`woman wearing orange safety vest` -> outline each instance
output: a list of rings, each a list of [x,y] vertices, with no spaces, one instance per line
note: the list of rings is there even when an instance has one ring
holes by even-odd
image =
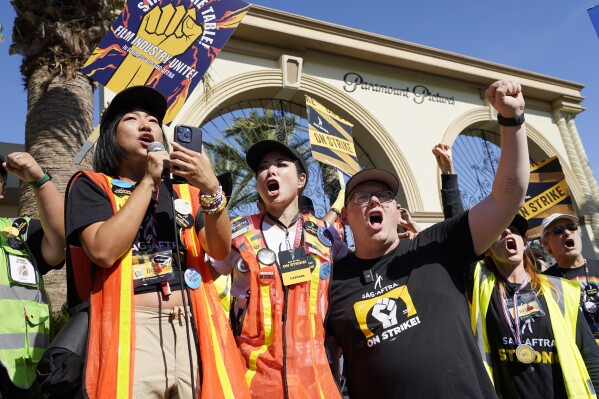
[[[94,171],[75,174],[68,187],[66,226],[69,248],[68,263],[69,295],[70,305],[90,299],[90,324],[87,356],[83,378],[84,396],[91,398],[201,398],[247,398],[249,394],[243,379],[243,369],[235,350],[235,344],[204,258],[204,250],[213,258],[226,258],[230,249],[230,223],[225,209],[226,200],[206,156],[174,144],[174,152],[169,155],[161,126],[167,107],[166,99],[154,89],[141,85],[124,90],[116,96],[102,117],[98,144],[94,156]],[[186,179],[189,184],[170,184],[169,167],[173,174]]]
[[[299,210],[298,199],[308,179],[308,170],[304,155],[280,142],[267,140],[254,144],[247,152],[246,161],[256,175],[258,191],[266,209],[263,213],[234,219],[232,223],[233,251],[225,261],[213,263],[218,273],[234,275],[231,291],[233,302],[230,319],[245,366],[245,377],[253,399],[306,398],[340,398],[340,394],[331,372],[324,343],[325,335],[323,323],[328,307],[328,292],[333,256],[342,256],[341,251],[348,251],[334,227],[308,214],[302,215]]]

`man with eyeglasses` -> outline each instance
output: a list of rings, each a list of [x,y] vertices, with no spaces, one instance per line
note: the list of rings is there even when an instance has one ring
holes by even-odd
[[[599,261],[584,258],[582,254],[582,242],[579,227],[579,219],[575,216],[567,214],[555,213],[541,221],[541,242],[544,247],[555,259],[556,263],[545,271],[544,274],[561,277],[579,282],[581,286],[581,307],[595,339],[599,344]]]
[[[396,230],[400,215],[396,198],[400,183],[395,175],[382,169],[368,169],[357,173],[347,182],[345,202],[347,218],[355,239],[355,252],[334,264],[330,292],[330,305],[326,324],[328,333],[334,336],[343,351],[345,362],[345,373],[351,398],[495,398],[496,394],[483,363],[472,331],[463,275],[467,267],[479,258],[512,221],[514,215],[523,203],[529,176],[528,155],[523,116],[524,101],[519,83],[499,81],[492,84],[485,93],[487,100],[499,114],[498,120],[502,140],[500,160],[491,193],[468,211],[423,230],[412,241],[398,237]]]

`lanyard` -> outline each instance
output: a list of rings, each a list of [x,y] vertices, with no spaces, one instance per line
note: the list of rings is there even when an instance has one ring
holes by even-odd
[[[587,287],[590,283],[589,278],[589,274],[587,264],[586,258],[585,260],[584,266],[585,272],[586,281]]]
[[[518,304],[517,297],[519,292],[528,284],[530,280],[530,276],[527,275],[522,284],[518,287],[514,293],[513,298],[513,311],[514,313],[513,322],[511,317],[507,308],[507,295],[503,285],[499,286],[501,292],[502,306],[503,313],[507,323],[517,344],[519,345],[521,344],[520,323],[520,318],[518,314]]]
[[[283,224],[280,220],[270,213],[266,212],[265,216],[267,216],[279,226],[282,227],[285,232],[285,241],[287,245],[287,250],[291,250],[293,248],[299,248],[303,236],[302,232],[303,228],[303,223],[297,223],[295,238],[293,247],[291,247],[289,240],[289,228],[295,224],[301,216],[301,213],[298,212],[294,217],[291,223],[288,225]]]

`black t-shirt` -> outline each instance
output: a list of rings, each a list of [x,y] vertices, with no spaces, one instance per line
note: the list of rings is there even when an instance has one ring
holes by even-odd
[[[571,280],[578,281],[581,286],[581,309],[595,339],[599,343],[599,293],[594,296],[589,296],[586,291],[587,283],[595,284],[599,289],[599,261],[595,260],[587,260],[586,264],[588,271],[588,282],[587,279],[587,273],[584,266],[570,269],[562,269],[556,264],[543,272],[543,274],[564,278]],[[590,309],[595,310],[595,314],[585,310],[585,302]]]
[[[502,296],[497,286],[493,290],[487,314],[487,333],[491,350],[495,387],[500,398],[567,398],[563,377],[546,302],[544,295],[534,295],[528,283],[518,294],[518,306],[523,314],[520,320],[521,342],[532,347],[536,353],[535,361],[529,365],[518,361],[515,354],[517,345],[502,309]],[[595,343],[580,311],[577,319],[576,342],[594,385],[598,387],[599,377],[599,348]],[[514,293],[520,284],[504,282],[507,298],[507,309],[512,309]]]
[[[30,253],[35,261],[35,265],[41,275],[45,275],[48,271],[56,267],[51,266],[44,260],[41,249],[41,245],[44,234],[41,223],[38,219],[30,219],[28,228],[27,237],[27,247]]]
[[[164,251],[171,252],[171,257],[173,261],[173,274],[169,281],[171,289],[180,289],[179,270],[172,254],[175,248],[175,236],[173,222],[172,198],[167,186],[163,182],[158,190],[158,195],[154,194],[134,242],[132,244],[133,254],[143,251],[150,252],[160,252]],[[112,206],[109,199],[104,191],[85,175],[75,180],[68,195],[66,214],[66,226],[67,242],[72,245],[81,246],[78,236],[78,230],[94,223],[108,220],[113,214]],[[161,288],[160,284],[143,285],[135,288],[135,293],[153,292]],[[199,211],[195,219],[196,232],[203,227],[203,216]],[[175,198],[177,193],[173,191]],[[180,248],[183,248],[179,242]]]
[[[487,314],[487,331],[491,352],[495,385],[498,395],[503,398],[567,398],[560,365],[557,360],[557,353],[546,303],[544,296],[535,295],[529,284],[520,291],[518,302],[519,307],[525,306],[529,309],[527,316],[520,319],[521,342],[530,346],[540,355],[540,362],[536,363],[526,364],[519,362],[514,354],[518,345],[515,340],[503,312],[501,294],[497,286],[493,290]],[[505,282],[505,289],[507,296],[507,307],[512,313],[513,295],[519,284]],[[509,315],[513,323],[513,315]]]
[[[465,268],[476,260],[468,220],[468,212],[423,230],[413,241],[402,239],[394,251],[377,259],[365,260],[351,254],[335,264],[330,289],[330,306],[326,324],[329,335],[333,335],[343,350],[348,385],[351,398],[479,398],[496,397],[495,391],[484,367],[471,328],[463,275]],[[372,282],[366,282],[365,273],[372,277]]]

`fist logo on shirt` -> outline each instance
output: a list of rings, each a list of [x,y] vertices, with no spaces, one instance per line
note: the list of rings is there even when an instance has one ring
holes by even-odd
[[[397,306],[395,300],[388,298],[380,298],[377,302],[372,309],[372,316],[382,323],[383,328],[388,328],[398,323],[396,314],[397,310]]]

